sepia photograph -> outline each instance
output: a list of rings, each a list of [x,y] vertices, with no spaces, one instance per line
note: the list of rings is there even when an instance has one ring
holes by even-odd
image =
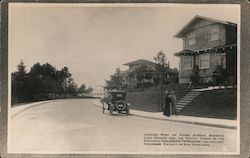
[[[128,3],[9,3],[8,10],[8,153],[21,154],[201,154],[238,155],[240,150],[240,77],[239,73],[240,67],[240,4],[214,4]]]

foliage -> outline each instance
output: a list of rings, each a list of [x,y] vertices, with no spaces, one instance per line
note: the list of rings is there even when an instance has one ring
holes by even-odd
[[[25,66],[22,60],[21,60],[20,64],[17,67],[17,71],[13,73],[12,73],[11,77],[12,83],[12,97],[15,97],[13,96],[18,95],[21,101],[22,100],[28,99],[29,94],[25,93],[25,91],[26,93],[28,89],[27,82],[27,73],[25,67]]]
[[[137,76],[137,80],[139,83],[143,83],[143,82],[145,78],[145,75],[147,71],[147,67],[145,65],[141,65],[137,70],[136,72],[137,72],[136,78]]]
[[[37,95],[41,93],[43,94],[50,93],[59,93],[60,88],[60,84],[58,82],[58,76],[56,68],[47,63],[43,65],[40,65],[40,63],[37,63],[32,66],[30,71],[28,75],[28,80],[29,86],[30,84],[29,90],[33,95]]]
[[[86,90],[85,93],[87,94],[91,94],[93,92],[93,88],[89,86]]]
[[[91,94],[93,91],[93,89],[90,85],[87,89],[87,86],[84,84],[82,84],[79,89],[78,92],[78,93],[83,94]]]
[[[124,74],[128,73],[125,79],[125,76],[123,79],[121,72],[119,68],[117,68],[115,73],[111,75],[109,80],[106,80],[106,85],[104,88],[107,90],[118,89],[123,89],[127,88],[127,80],[126,82],[127,78],[129,83],[130,82],[132,83],[128,85],[128,89],[133,88],[139,88],[143,89],[144,88],[154,86],[158,87],[157,86],[170,83],[169,74],[168,75],[169,64],[167,64],[167,59],[165,55],[162,51],[159,51],[154,59],[155,60],[155,64],[148,66],[149,65],[143,63],[132,68],[130,68],[132,71],[125,72]],[[138,82],[133,82],[136,80]]]
[[[79,89],[78,92],[79,93],[85,93],[86,91],[86,85],[84,84],[82,84]]]
[[[225,83],[227,79],[226,79],[225,75],[226,77],[226,70],[222,68],[222,66],[221,65],[217,65],[216,68],[213,73],[213,81],[216,85],[223,84]]]
[[[68,94],[71,96],[76,96],[78,93],[78,87],[73,78],[67,67],[64,67],[60,70],[58,70],[53,66],[48,63],[42,65],[39,63],[34,64],[31,68],[29,73],[28,74],[26,70],[23,61],[21,61],[19,65],[17,67],[17,71],[12,73],[12,97],[16,99],[18,102],[33,101],[39,99],[39,96],[44,96],[50,94],[55,94],[67,96],[65,95]],[[89,88],[91,89],[84,90],[88,92],[92,92],[94,88]]]
[[[117,68],[115,73],[114,74],[110,76],[110,80],[106,80],[106,84],[105,89],[109,90],[116,89],[122,89],[123,85],[122,82],[122,78],[120,68]]]
[[[154,56],[154,59],[157,64],[162,66],[163,67],[168,67],[168,64],[166,63],[167,59],[165,55],[162,51],[159,51],[156,56],[155,58]]]
[[[168,84],[169,82],[168,77],[167,79],[168,74],[167,70],[169,67],[169,65],[167,63],[167,59],[165,55],[162,51],[159,51],[154,59],[157,65],[157,70],[153,75],[154,84],[157,86],[158,85]]]
[[[73,78],[69,77],[68,80],[67,86],[66,89],[66,93],[69,94],[71,95],[69,96],[77,96],[78,92],[77,84],[74,82]]]
[[[146,65],[142,65],[136,70],[138,85],[138,87],[142,88],[142,89],[149,86],[152,86],[152,83],[150,81],[153,77],[153,73]]]
[[[67,67],[63,67],[60,71],[57,71],[57,80],[60,85],[59,94],[65,93],[67,89],[68,86],[69,88],[69,81],[71,77],[71,73],[69,71]]]

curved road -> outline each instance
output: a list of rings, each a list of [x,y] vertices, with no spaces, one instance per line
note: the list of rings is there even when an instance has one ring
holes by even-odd
[[[92,99],[68,99],[51,102],[30,108],[21,112],[11,119],[10,126],[10,142],[9,146],[10,152],[19,153],[81,153],[94,151],[123,152],[127,151],[132,152],[145,152],[155,151],[168,152],[181,151],[185,152],[200,151],[214,151],[227,151],[234,152],[236,148],[236,138],[237,130],[208,127],[159,120],[155,120],[119,114],[112,116],[107,113],[103,114],[102,113],[101,109],[91,104]],[[191,134],[210,134],[225,135],[224,143],[220,144],[210,144],[210,146],[187,146],[183,147],[177,146],[166,146],[144,145],[144,134],[153,134],[151,133],[176,134],[174,133]]]

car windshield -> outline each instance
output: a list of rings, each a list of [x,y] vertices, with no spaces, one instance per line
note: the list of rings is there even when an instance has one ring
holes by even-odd
[[[125,100],[126,94],[125,92],[111,92],[111,93],[113,100],[113,101],[124,100]]]

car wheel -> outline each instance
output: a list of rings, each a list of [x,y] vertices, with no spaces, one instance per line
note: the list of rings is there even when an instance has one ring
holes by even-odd
[[[130,109],[127,109],[126,112],[127,115],[131,114],[130,113]]]
[[[113,107],[112,109],[111,106],[109,111],[112,116],[113,114]]]

